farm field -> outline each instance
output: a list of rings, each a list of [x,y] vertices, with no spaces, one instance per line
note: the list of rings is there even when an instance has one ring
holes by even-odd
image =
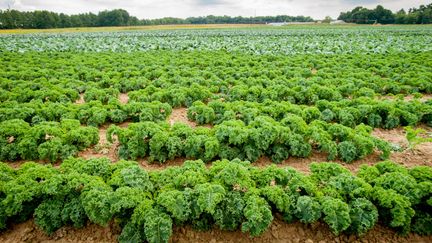
[[[124,242],[380,242],[384,239],[396,242],[432,242],[432,26],[317,26],[272,28],[262,27],[187,29],[161,29],[59,33],[0,34],[0,162],[0,242],[79,241]]]
[[[177,25],[155,25],[133,26],[122,26],[90,27],[75,27],[65,28],[43,29],[0,29],[0,34],[24,34],[47,33],[62,33],[85,32],[100,32],[131,31],[154,30],[164,30],[187,29],[224,29],[231,28],[268,27],[262,24],[179,24]]]

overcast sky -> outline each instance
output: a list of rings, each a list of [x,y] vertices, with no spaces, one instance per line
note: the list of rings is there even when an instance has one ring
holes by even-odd
[[[310,16],[316,19],[324,18],[327,15],[336,18],[340,12],[349,10],[357,6],[374,7],[379,4],[394,11],[404,8],[417,7],[422,4],[427,4],[432,2],[429,0],[0,0],[0,8],[5,9],[9,7],[13,9],[30,11],[33,10],[47,10],[72,14],[87,12],[92,12],[96,13],[102,10],[121,8],[126,10],[131,14],[141,19],[145,18],[178,17],[202,16],[207,15],[251,16],[276,15],[301,15]]]

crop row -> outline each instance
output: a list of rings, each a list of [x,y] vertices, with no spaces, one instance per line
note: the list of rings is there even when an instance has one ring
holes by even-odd
[[[120,158],[129,159],[144,158],[148,156],[151,161],[165,162],[167,160],[182,157],[201,159],[205,161],[210,161],[217,158],[228,159],[240,158],[255,161],[262,156],[269,156],[274,162],[278,163],[292,156],[297,157],[309,157],[314,149],[328,154],[328,159],[333,160],[338,157],[347,163],[363,158],[377,150],[381,150],[383,158],[387,158],[391,148],[389,144],[370,135],[371,127],[362,124],[352,128],[339,124],[333,124],[318,120],[307,124],[300,116],[290,115],[278,122],[267,116],[258,116],[247,124],[239,120],[233,120],[225,121],[211,129],[199,127],[195,129],[183,123],[176,123],[172,126],[165,122],[146,122],[130,123],[126,129],[111,124],[106,134],[108,141],[112,142],[118,139],[120,145],[118,153]],[[67,119],[63,117],[60,122],[52,122],[40,121],[32,126],[28,123],[19,119],[6,120],[0,123],[0,159],[11,161],[22,159],[30,160],[35,159],[54,161],[76,155],[77,152],[96,144],[99,140],[98,130],[93,127],[82,127],[79,120]]]
[[[60,122],[64,119],[76,119],[82,124],[96,127],[109,122],[119,123],[126,121],[138,122],[141,121],[165,121],[172,111],[170,104],[156,102],[131,102],[127,104],[122,104],[116,99],[111,99],[106,106],[99,101],[93,101],[83,104],[62,103],[54,102],[47,102],[43,103],[39,101],[35,101],[27,103],[5,102],[0,105],[0,122],[16,119],[23,120],[33,125],[43,122],[48,121]]]
[[[93,127],[82,127],[79,121],[75,120],[67,119],[62,120],[61,123],[53,122],[43,122],[33,126],[21,120],[15,119],[0,122],[0,160],[6,160],[11,161],[20,159],[31,160],[39,159],[42,160],[56,161],[59,159],[64,159],[70,156],[76,155],[78,151],[82,150],[98,143],[99,139],[98,129]]]
[[[429,62],[423,61],[431,59],[431,52],[427,52],[415,54],[399,53],[384,55],[344,55],[336,56],[314,55],[309,56],[303,55],[289,56],[273,55],[255,56],[243,54],[234,55],[224,52],[176,52],[160,51],[147,53],[123,53],[83,54],[63,53],[59,54],[47,53],[28,53],[24,54],[4,53],[0,58],[0,101],[16,101],[22,103],[37,100],[45,102],[73,102],[79,98],[79,94],[83,92],[85,101],[98,100],[105,103],[111,98],[117,98],[118,94],[130,92],[133,101],[159,101],[169,103],[173,106],[190,105],[192,101],[199,99],[203,101],[214,96],[231,101],[242,100],[262,102],[267,99],[292,102],[298,104],[315,104],[317,100],[324,99],[334,101],[365,96],[371,97],[390,94],[432,93],[432,67]]]
[[[258,168],[237,159],[232,161],[224,160],[215,162],[208,169],[202,161],[186,161],[182,166],[147,172],[134,161],[122,161],[113,164],[105,158],[87,160],[81,159],[67,159],[57,168],[29,162],[15,170],[0,162],[0,229],[7,228],[10,224],[34,217],[36,225],[50,235],[65,224],[83,228],[87,221],[104,226],[113,220],[123,228],[118,240],[122,242],[168,242],[174,225],[192,225],[195,229],[208,230],[215,226],[224,230],[241,230],[257,237],[268,229],[277,213],[288,223],[297,221],[308,224],[320,221],[325,223],[336,236],[341,233],[363,235],[379,222],[402,233],[415,232],[422,235],[432,235],[432,168],[425,166],[419,166],[408,169],[389,161],[370,166],[363,165],[355,176],[341,165],[333,163],[311,163],[309,176],[290,168],[280,168],[273,166]]]
[[[403,102],[405,101],[390,101],[386,100],[382,101],[371,99],[367,97],[350,100],[334,101],[320,100],[316,102],[315,106],[298,105],[288,102],[284,102],[267,100],[261,103],[244,101],[226,102],[215,100],[205,104],[200,101],[194,102],[188,109],[188,118],[200,124],[219,124],[225,121],[232,120],[241,120],[247,124],[254,120],[258,116],[268,116],[279,121],[292,116],[296,116],[300,117],[307,123],[319,120],[331,123],[338,123],[350,127],[354,127],[363,123],[373,127],[382,127],[386,129],[391,129],[400,126],[412,126],[419,123],[432,124],[432,102],[430,101],[424,103],[417,101]]]
[[[267,116],[258,116],[247,125],[239,120],[225,121],[213,128],[198,128],[194,129],[184,123],[177,123],[171,126],[166,123],[156,123],[152,122],[132,123],[126,128],[111,125],[107,131],[107,139],[112,142],[117,138],[120,144],[118,153],[120,158],[131,159],[143,158],[149,156],[149,160],[163,163],[167,160],[182,157],[201,159],[205,161],[210,161],[218,158],[225,159],[239,158],[254,162],[264,155],[271,158],[273,162],[278,163],[292,156],[297,157],[309,157],[314,148],[327,154],[330,161],[338,157],[347,163],[363,158],[377,150],[382,151],[382,158],[386,158],[390,155],[391,146],[386,142],[370,135],[372,128],[362,124],[353,129],[339,124],[333,124],[315,120],[308,125],[301,117],[292,115],[285,118],[280,123]]]

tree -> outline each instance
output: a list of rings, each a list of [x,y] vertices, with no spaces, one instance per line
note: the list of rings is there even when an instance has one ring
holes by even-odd
[[[400,24],[428,24],[432,23],[432,4],[427,5],[422,5],[418,8],[410,8],[407,14],[403,9],[394,14],[389,10],[384,8],[383,6],[379,5],[374,9],[369,9],[361,7],[356,7],[351,11],[345,12],[341,12],[338,18],[339,20],[343,20],[347,22],[361,24],[375,23],[386,24],[391,24],[395,23]]]
[[[389,10],[380,5],[378,5],[373,11],[375,16],[378,23],[383,24],[391,24],[395,22],[393,13]]]
[[[65,28],[70,27],[71,27],[72,23],[71,22],[71,17],[62,13],[59,16],[59,27]]]
[[[395,15],[395,23],[398,24],[405,24],[406,22],[406,13],[404,9],[402,9],[398,11]]]
[[[329,16],[326,16],[322,22],[323,23],[330,23],[332,20],[333,19]]]
[[[129,18],[130,18],[129,14],[126,10],[118,9],[114,9],[116,10],[108,11],[106,10],[98,13],[98,26],[124,26],[129,25]]]

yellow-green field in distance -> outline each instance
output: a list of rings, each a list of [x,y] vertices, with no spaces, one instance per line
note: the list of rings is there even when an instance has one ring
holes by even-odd
[[[264,24],[180,24],[178,25],[158,25],[136,26],[126,26],[104,27],[82,27],[64,28],[42,29],[0,29],[0,34],[20,34],[43,33],[57,33],[80,32],[99,32],[122,31],[159,30],[191,29],[208,29],[253,28],[274,28],[278,29],[283,28],[352,28],[394,27],[406,29],[412,28],[419,25],[369,25],[347,24],[340,25],[320,24],[289,24],[277,27]],[[432,27],[432,25],[421,25],[423,27],[427,26]]]
[[[184,24],[182,25],[159,25],[137,26],[127,26],[105,27],[81,27],[65,28],[43,29],[4,29],[0,30],[0,34],[16,34],[39,33],[53,33],[76,32],[85,32],[108,31],[120,31],[143,30],[161,30],[168,29],[166,30],[175,29],[204,29],[233,28],[261,27],[268,26],[261,24],[195,24]]]

